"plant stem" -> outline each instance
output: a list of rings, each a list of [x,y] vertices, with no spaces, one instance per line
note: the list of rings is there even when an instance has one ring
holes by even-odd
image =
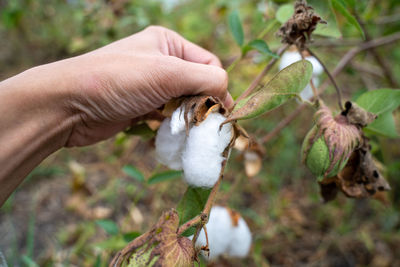
[[[325,64],[321,61],[319,57],[308,48],[306,48],[307,51],[315,58],[316,58],[323,68],[325,72],[328,76],[330,80],[334,86],[336,90],[338,99],[338,104],[341,111],[343,111],[344,110],[342,100],[342,95],[341,91],[336,82],[334,78],[327,68]]]
[[[226,72],[229,73],[231,72],[242,58],[242,56],[237,56],[239,57],[236,57],[234,61],[227,67]]]
[[[260,82],[262,79],[268,72],[276,62],[277,60],[277,58],[273,58],[267,65],[256,77],[252,82],[248,88],[237,98],[234,104],[234,106],[241,100],[245,98],[251,94]],[[290,45],[286,44],[279,48],[276,54],[280,57],[283,53],[289,46]]]

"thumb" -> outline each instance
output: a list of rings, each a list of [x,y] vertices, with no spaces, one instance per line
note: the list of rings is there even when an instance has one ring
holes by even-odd
[[[171,76],[177,79],[172,81],[175,88],[171,88],[176,95],[174,96],[176,97],[184,95],[208,95],[217,97],[223,102],[225,106],[229,108],[233,103],[232,97],[230,95],[227,90],[228,82],[228,76],[225,70],[217,66],[191,62],[177,58],[171,57],[175,62],[169,66],[169,70],[175,73]]]

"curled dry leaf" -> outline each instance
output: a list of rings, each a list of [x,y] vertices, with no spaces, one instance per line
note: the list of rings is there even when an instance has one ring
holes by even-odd
[[[339,190],[343,192],[347,197],[356,198],[365,198],[375,196],[376,193],[390,190],[389,184],[381,174],[371,154],[367,138],[363,137],[363,146],[353,152],[348,162],[341,172],[336,176],[332,178],[326,179],[320,182],[321,194],[325,202],[332,200],[335,198]]]
[[[124,249],[117,253],[117,254],[109,265],[111,267],[120,266],[125,263],[129,266],[180,266],[184,267],[188,266],[192,266],[195,259],[195,250],[193,244],[188,238],[176,235],[179,224],[179,218],[177,212],[172,209],[170,211],[163,213],[158,222],[153,226],[151,230],[129,243]]]
[[[310,81],[312,74],[312,64],[306,60],[301,60],[296,62],[285,68],[278,73],[262,88],[241,101],[239,101],[235,108],[224,123],[227,123],[232,121],[253,118],[278,107],[293,97],[299,97],[299,94]]]
[[[223,115],[227,115],[227,111],[223,104],[217,98],[210,96],[188,96],[170,100],[167,104],[165,104],[162,110],[162,114],[166,117],[171,117],[175,110],[181,107],[181,112],[183,112],[187,132],[192,125],[198,125],[207,118],[208,115],[213,112],[218,112]]]
[[[326,21],[322,20],[320,16],[314,12],[313,8],[307,4],[306,0],[300,0],[295,2],[295,10],[293,16],[279,29],[278,36],[282,37],[282,43],[292,44],[296,44],[302,49],[306,43],[311,40],[311,36],[312,32],[316,29],[318,23],[326,24]]]
[[[342,112],[342,115],[346,116],[350,124],[357,125],[361,127],[365,127],[369,124],[373,122],[377,117],[375,114],[371,113],[360,107],[356,104],[349,101],[345,102],[345,106],[346,110]]]

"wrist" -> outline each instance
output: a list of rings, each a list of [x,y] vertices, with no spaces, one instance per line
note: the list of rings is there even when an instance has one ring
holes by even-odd
[[[68,86],[64,82],[60,66],[48,64],[33,68],[0,83],[0,145],[1,149],[0,158],[0,200],[0,205],[18,185],[28,173],[50,154],[63,147],[73,126],[76,119],[68,114],[66,106],[68,95]]]

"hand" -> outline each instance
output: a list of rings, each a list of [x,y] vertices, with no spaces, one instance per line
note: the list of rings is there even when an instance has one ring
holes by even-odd
[[[186,40],[173,31],[160,27],[150,27],[141,32],[84,55],[33,68],[0,83],[0,167],[0,206],[30,171],[49,155],[64,146],[82,146],[92,144],[109,137],[133,124],[139,117],[148,113],[159,107],[172,98],[187,95],[205,94],[219,97],[228,108],[233,104],[232,98],[227,92],[227,75],[216,56]]]
[[[80,116],[65,146],[82,146],[91,144],[107,138],[131,125],[136,117],[143,115],[159,107],[172,98],[184,95],[195,95],[199,94],[216,96],[222,100],[227,107],[232,106],[232,97],[227,92],[227,74],[221,67],[221,63],[215,55],[188,41],[173,31],[157,26],[151,26],[143,31],[94,51],[64,62],[80,72],[77,85],[71,88],[70,108],[71,114]]]

